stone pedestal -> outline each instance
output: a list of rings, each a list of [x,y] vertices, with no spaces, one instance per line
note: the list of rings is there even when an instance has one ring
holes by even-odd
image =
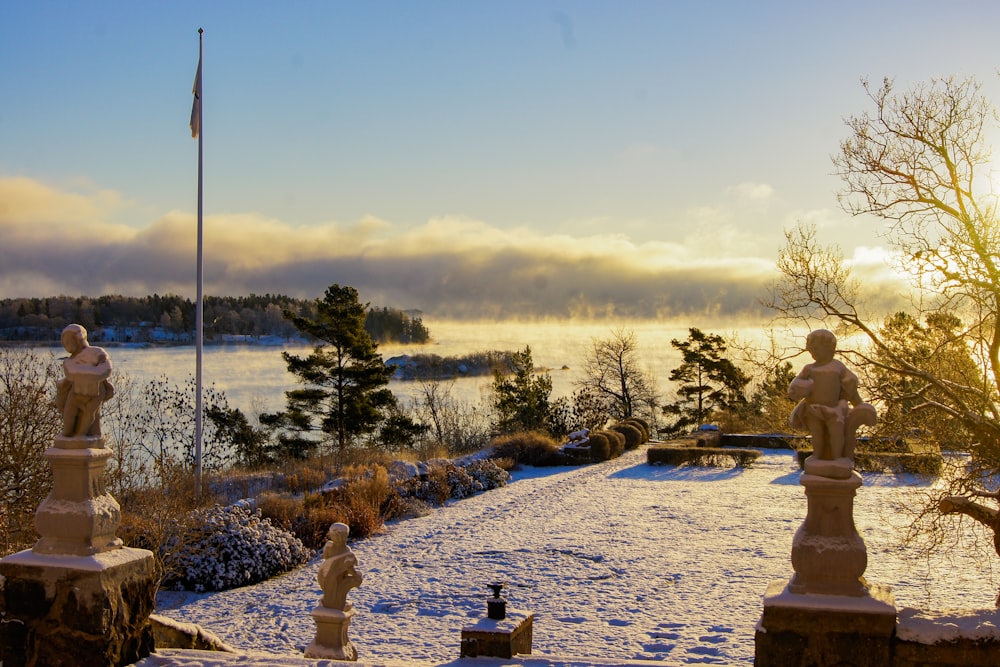
[[[120,522],[120,505],[105,489],[103,477],[106,464],[112,454],[111,450],[104,447],[103,439],[99,436],[85,436],[71,437],[57,436],[53,447],[46,450],[44,456],[50,462],[53,478],[52,490],[36,511],[35,527],[41,537],[32,550],[40,554],[62,554],[86,556],[121,547],[122,543],[115,535]]]
[[[306,658],[357,661],[357,651],[348,637],[348,629],[350,622],[354,615],[353,609],[342,611],[321,606],[318,606],[312,610],[311,614],[317,625],[317,632],[316,636],[306,649],[304,654]]]
[[[45,454],[54,474],[52,490],[36,511],[35,526],[41,537],[32,549],[0,559],[0,663],[5,667],[39,666],[54,667],[105,667],[131,664],[149,654],[153,648],[153,631],[149,621],[159,581],[151,551],[125,548],[115,534],[120,522],[120,506],[104,489],[103,472],[112,452],[104,447],[101,436],[58,437]]]
[[[150,654],[153,648],[153,631],[149,622],[158,582],[152,553],[146,550],[119,548],[89,556],[47,555],[28,550],[0,559],[0,617],[0,659],[4,667],[104,667],[129,665]]]
[[[495,657],[509,659],[516,655],[530,655],[532,651],[532,638],[533,614],[508,609],[504,619],[482,618],[474,625],[463,627],[461,633],[461,657]]]
[[[867,591],[863,575],[867,565],[866,547],[855,526],[853,516],[853,501],[857,490],[862,484],[861,476],[849,468],[843,480],[809,473],[809,467],[799,482],[804,486],[807,499],[807,517],[794,536],[791,558],[795,574],[789,586],[790,592],[831,595],[865,596]]]
[[[755,635],[755,667],[766,667],[850,665],[854,667],[884,667],[892,664],[892,643],[896,621],[896,610],[893,597],[888,588],[871,585],[863,596],[812,594],[804,595],[791,592],[783,580],[770,584],[764,599],[764,610]]]

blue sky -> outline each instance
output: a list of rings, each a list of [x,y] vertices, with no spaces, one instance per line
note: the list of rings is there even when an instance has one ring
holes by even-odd
[[[974,75],[996,101],[1000,5],[990,2],[697,2],[693,1],[220,2],[11,2],[0,28],[0,297],[82,294],[174,292],[193,296],[197,145],[187,130],[200,27],[204,28],[206,291],[213,294],[284,293],[313,298],[332,282],[356,285],[365,300],[449,317],[734,315],[753,312],[781,244],[783,230],[799,222],[814,223],[849,256],[877,257],[878,222],[848,217],[837,208],[830,156],[845,136],[844,117],[870,109],[859,79],[894,77],[900,89],[935,76]]]

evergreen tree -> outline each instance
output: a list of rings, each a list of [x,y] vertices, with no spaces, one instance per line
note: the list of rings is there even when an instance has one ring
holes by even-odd
[[[324,441],[335,444],[339,464],[343,462],[347,450],[358,435],[373,432],[384,418],[384,411],[395,404],[395,398],[387,386],[392,370],[385,365],[364,325],[367,305],[359,303],[357,290],[353,287],[334,284],[327,289],[323,298],[315,300],[315,316],[310,317],[286,310],[285,315],[301,333],[320,342],[307,357],[282,352],[289,371],[296,376],[302,387],[286,392],[287,408],[285,412],[269,416],[266,421],[284,427],[279,437],[282,445],[292,455],[304,457]]]
[[[494,370],[493,393],[493,402],[497,417],[496,430],[501,433],[509,433],[518,431],[547,430],[550,413],[550,396],[552,388],[552,380],[548,374],[535,375],[530,348],[526,346],[523,351],[511,353],[510,363],[512,370],[510,377],[506,377],[500,370]]]
[[[678,400],[674,403],[664,406],[664,413],[678,417],[670,429],[678,432],[686,427],[707,422],[715,411],[741,408],[746,402],[744,390],[750,378],[725,356],[727,348],[724,338],[715,334],[706,334],[696,328],[689,328],[689,337],[684,341],[673,339],[670,344],[682,353],[682,364],[670,372],[669,380],[681,383],[677,391]]]

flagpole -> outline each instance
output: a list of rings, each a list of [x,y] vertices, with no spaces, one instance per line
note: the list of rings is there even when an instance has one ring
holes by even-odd
[[[199,27],[199,59],[195,94],[197,107],[198,151],[197,221],[197,298],[196,309],[196,372],[195,469],[195,495],[200,498],[202,494],[202,460],[203,426],[202,365],[203,341],[203,122],[202,78],[203,29]]]

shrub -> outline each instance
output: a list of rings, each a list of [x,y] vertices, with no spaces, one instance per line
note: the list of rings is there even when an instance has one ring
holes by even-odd
[[[496,460],[492,459],[477,459],[467,464],[466,469],[469,475],[480,484],[483,490],[491,490],[505,486],[510,481],[511,476],[504,467],[498,464]]]
[[[610,448],[609,453],[609,458],[616,458],[620,456],[625,452],[626,440],[624,435],[617,431],[612,429],[605,429],[600,432],[608,439]]]
[[[516,467],[517,463],[515,459],[508,457],[494,457],[488,460],[504,471],[508,472],[512,470]]]
[[[343,499],[348,499],[350,504],[359,503],[367,504],[377,509],[384,503],[391,493],[388,473],[385,467],[377,465],[368,469],[352,468],[345,470],[346,483],[336,493]]]
[[[431,506],[425,501],[415,497],[408,497],[393,493],[387,501],[383,508],[383,521],[400,520],[422,517],[428,515],[431,511]]]
[[[649,420],[633,415],[621,421],[634,423],[641,428],[647,439],[652,435],[653,431],[649,424]]]
[[[172,526],[182,521],[190,512],[216,504],[219,498],[206,492],[200,500],[194,490],[194,479],[188,470],[179,465],[163,467],[159,477],[164,481],[160,487],[145,486],[132,488],[116,499],[121,506],[121,522],[117,534],[127,546],[151,550],[159,559],[159,550]]]
[[[642,430],[634,424],[623,422],[611,426],[609,430],[619,433],[624,437],[624,449],[632,450],[637,448],[645,441]]]
[[[273,525],[287,531],[295,532],[297,521],[304,515],[306,510],[302,499],[289,495],[269,492],[261,495],[256,499],[256,506],[264,518],[270,520]]]
[[[429,463],[426,472],[422,477],[417,477],[406,480],[399,486],[399,495],[418,499],[432,506],[442,506],[451,496],[451,489],[448,482],[448,476],[446,464],[442,463]]]
[[[304,505],[304,512],[297,518],[293,527],[293,533],[310,549],[320,549],[325,544],[327,532],[332,523],[347,523],[347,513],[342,505],[327,505],[319,504]]]
[[[589,435],[589,441],[592,461],[597,462],[605,461],[611,458],[611,451],[612,443],[606,432],[600,431],[592,431]]]
[[[685,464],[694,466],[737,467],[746,467],[751,465],[762,453],[752,449],[723,448],[701,447],[702,446],[687,447],[672,445],[651,446],[647,451],[647,462],[652,465],[671,465],[680,466]]]
[[[285,484],[288,490],[292,493],[297,494],[315,490],[321,488],[326,481],[326,473],[322,470],[315,468],[303,467],[297,471],[285,475]]]
[[[442,506],[451,496],[451,489],[448,483],[447,470],[446,465],[442,463],[434,463],[429,465],[427,469],[426,478],[423,482],[421,492],[417,497],[435,506]]]
[[[855,453],[854,468],[860,472],[901,474],[905,473],[921,475],[937,476],[941,473],[944,463],[940,453],[885,452],[859,452]],[[800,450],[796,451],[799,467],[803,467],[805,459],[814,453],[810,450]]]
[[[524,465],[541,466],[562,465],[564,461],[560,444],[549,435],[545,433],[536,431],[525,431],[501,436],[492,440],[489,446],[496,457],[511,458]]]
[[[651,432],[649,424],[647,421],[641,418],[632,416],[622,421],[623,424],[629,424],[634,426],[640,430],[642,437],[640,444],[643,444],[649,441],[651,437]]]
[[[482,483],[474,479],[464,467],[460,467],[450,463],[445,467],[450,493],[451,499],[461,499],[469,497],[484,490]]]
[[[164,585],[180,590],[208,591],[221,590],[258,583],[291,569],[309,559],[311,553],[295,536],[274,526],[257,511],[252,511],[244,503],[225,507],[218,505],[209,508],[196,510],[171,526],[160,549],[165,569]]]

